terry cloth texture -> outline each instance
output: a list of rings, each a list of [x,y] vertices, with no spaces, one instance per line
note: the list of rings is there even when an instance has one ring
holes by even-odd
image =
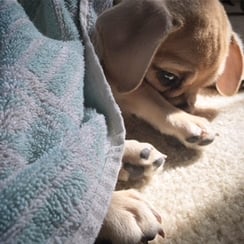
[[[95,21],[96,13],[103,5],[83,0],[22,0],[0,0],[0,7],[0,243],[93,243],[98,233],[109,204],[110,197],[115,185],[120,164],[124,140],[124,130],[120,112],[112,97],[110,89],[106,82],[88,35],[88,30]]]

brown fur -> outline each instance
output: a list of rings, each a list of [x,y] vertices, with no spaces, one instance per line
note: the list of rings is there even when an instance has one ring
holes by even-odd
[[[133,114],[145,120],[161,132],[175,136],[188,146],[201,146],[210,143],[214,140],[215,133],[211,131],[210,125],[206,119],[187,113],[177,107],[184,105],[190,112],[193,107],[198,90],[203,87],[215,83],[219,92],[225,95],[232,95],[237,92],[243,77],[243,58],[241,42],[232,29],[222,5],[216,0],[188,0],[183,2],[176,0],[165,1],[161,0],[150,0],[138,1],[125,0],[98,17],[95,40],[97,51],[109,82],[112,88],[115,97],[123,112]],[[159,70],[164,70],[177,76],[182,80],[182,84],[174,89],[169,86],[164,86],[158,81],[157,74]]]
[[[175,136],[187,146],[201,146],[209,144],[214,140],[215,134],[211,129],[209,122],[204,118],[192,114],[186,111],[192,111],[198,91],[203,87],[215,84],[219,92],[224,95],[232,95],[237,92],[244,77],[242,42],[233,31],[222,5],[216,0],[122,0],[112,8],[104,12],[97,20],[94,43],[106,76],[111,86],[116,100],[124,113],[134,114],[145,120],[161,132]],[[157,233],[162,234],[160,223],[156,217],[155,212],[140,196],[136,199],[144,206],[140,206],[130,200],[133,196],[127,191],[117,191],[113,196],[110,209],[106,218],[104,226],[101,231],[102,237],[116,243],[139,243],[141,239],[147,244],[147,239],[153,239]],[[127,141],[124,159],[131,158],[135,159],[146,146],[135,141],[131,142]],[[160,82],[159,75],[162,70],[170,73],[179,78],[180,82],[178,85]],[[154,160],[161,157],[158,151],[153,147],[152,157],[149,161],[139,158],[131,164],[142,166],[153,165]],[[120,174],[120,180],[127,181],[131,175],[123,168]],[[149,171],[144,170],[143,175],[147,182],[155,168],[149,166]],[[183,110],[179,107],[187,107],[187,110]]]

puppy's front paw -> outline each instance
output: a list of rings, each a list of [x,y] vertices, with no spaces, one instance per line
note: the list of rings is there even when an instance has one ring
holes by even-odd
[[[170,115],[168,119],[175,129],[175,130],[174,134],[187,146],[193,147],[198,146],[204,146],[209,144],[213,142],[216,135],[212,132],[210,124],[207,119],[197,116],[186,113],[180,113],[176,114]]]
[[[126,140],[125,145],[125,149],[123,157],[123,164],[119,174],[117,188],[121,188],[136,187],[136,188],[141,187],[147,183],[151,178],[154,173],[160,166],[164,164],[166,156],[158,151],[155,147],[148,143],[142,143],[135,140]]]
[[[114,192],[112,198],[110,207],[106,216],[97,241],[96,244],[104,243],[117,244],[129,244],[148,243],[148,241],[153,240],[158,234],[164,237],[164,233],[161,224],[161,218],[159,214],[154,210],[150,204],[143,199],[140,193],[139,193],[134,190],[126,190],[122,191],[118,191]]]

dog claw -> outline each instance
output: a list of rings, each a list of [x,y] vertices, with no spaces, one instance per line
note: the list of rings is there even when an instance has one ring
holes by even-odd
[[[164,238],[165,238],[165,233],[162,228],[159,232],[159,235]]]
[[[159,168],[163,163],[164,165],[165,160],[166,159],[162,157],[158,159],[153,162],[153,165],[157,168]]]
[[[213,142],[214,140],[214,136],[211,137],[210,135],[207,139],[207,136],[205,135],[201,136],[193,136],[186,139],[187,142],[193,144],[199,145],[200,146],[204,146],[209,144]]]
[[[153,241],[151,240],[155,239],[156,236],[145,236],[143,237],[142,237],[141,241],[143,244],[147,244],[149,240],[150,241]]]
[[[201,141],[200,141],[198,145],[203,146],[207,145],[213,142],[215,140],[213,139],[205,139]]]
[[[198,136],[193,136],[186,139],[186,141],[190,143],[195,143],[199,141],[200,137]]]
[[[148,244],[148,242],[154,240],[156,236],[157,235],[153,235],[149,236],[150,235],[142,237],[141,242],[141,243],[146,244]],[[160,229],[158,233],[162,238],[165,238],[165,234],[163,230],[164,229]]]

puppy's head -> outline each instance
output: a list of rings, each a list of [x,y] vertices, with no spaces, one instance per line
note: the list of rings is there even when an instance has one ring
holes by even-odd
[[[113,88],[122,93],[128,93],[138,89],[143,82],[148,82],[166,98],[176,104],[182,103],[194,96],[200,87],[215,83],[219,92],[225,95],[232,95],[237,92],[244,75],[243,68],[243,58],[241,42],[237,36],[232,30],[224,9],[218,0],[188,0],[184,1],[174,0],[123,0],[117,5],[103,13],[98,19],[96,27],[95,45],[106,75]]]

